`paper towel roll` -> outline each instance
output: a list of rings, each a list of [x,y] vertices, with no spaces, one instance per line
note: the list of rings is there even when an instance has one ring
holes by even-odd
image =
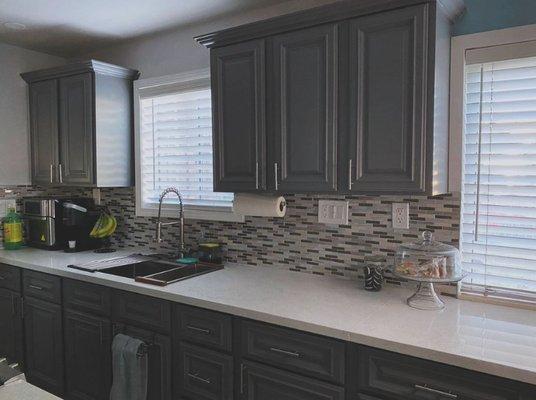
[[[274,217],[284,217],[286,213],[286,202],[283,196],[265,196],[249,194],[235,194],[234,203],[234,211],[240,215],[249,216]]]

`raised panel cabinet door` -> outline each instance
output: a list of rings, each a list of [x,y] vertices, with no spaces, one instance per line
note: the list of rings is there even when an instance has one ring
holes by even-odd
[[[67,399],[84,400],[108,400],[110,395],[111,381],[112,374],[111,369],[111,322],[104,318],[90,316],[69,310],[65,310],[64,315],[66,391],[65,389]]]
[[[266,189],[265,159],[265,47],[264,40],[256,40],[214,49],[211,52],[214,157],[214,191],[231,192],[250,192]]]
[[[173,399],[172,390],[173,383],[171,378],[172,370],[172,352],[171,341],[169,337],[150,331],[136,327],[114,322],[113,327],[113,335],[120,333],[142,340],[148,345],[148,371],[147,394],[147,400],[169,400]]]
[[[32,183],[47,186],[57,182],[56,167],[59,157],[58,148],[59,144],[58,139],[58,84],[57,80],[50,80],[33,83],[29,86],[30,108],[31,155]]]
[[[73,185],[88,184],[93,184],[94,168],[94,119],[93,76],[90,72],[59,79],[59,86],[60,108],[59,112],[60,118],[60,162],[58,166],[58,179],[61,183]]]
[[[427,67],[428,63],[427,40],[428,5],[418,5],[355,19],[349,22],[349,72],[350,94],[348,164],[349,178],[347,190],[354,192],[420,193],[424,191],[424,175],[422,170],[426,165],[426,131],[425,127]]]
[[[24,298],[24,305],[23,309],[24,315],[25,359],[25,371],[27,379],[32,384],[61,397],[64,391],[64,361],[62,319],[61,305],[54,304],[31,298]]]
[[[268,167],[271,189],[281,192],[328,192],[337,190],[336,171],[338,75],[338,25],[325,25],[275,36],[271,41],[269,56],[270,71],[268,88],[268,104],[270,115],[270,136],[272,140],[271,163]]]
[[[23,364],[23,334],[21,312],[21,300],[20,295],[5,289],[0,289],[0,355],[7,358],[9,363],[16,363]]]
[[[335,385],[312,379],[260,364],[247,361],[242,363],[240,373],[242,386],[240,389],[242,395],[242,399],[252,400],[344,400],[345,396],[345,392],[343,388]]]

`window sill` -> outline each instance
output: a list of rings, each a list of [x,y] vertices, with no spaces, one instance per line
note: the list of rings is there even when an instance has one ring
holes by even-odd
[[[235,213],[230,209],[217,210],[217,207],[206,207],[206,210],[202,207],[192,207],[184,206],[184,215],[186,220],[202,220],[228,222],[238,222],[242,223],[246,220],[244,216]],[[158,205],[154,205],[154,207],[147,206],[143,207],[136,205],[136,217],[158,217]],[[173,218],[177,219],[179,210],[178,206],[171,206],[167,205],[162,208],[162,217],[169,218]]]

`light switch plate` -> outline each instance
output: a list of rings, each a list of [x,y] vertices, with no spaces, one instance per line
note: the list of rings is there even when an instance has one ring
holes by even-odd
[[[409,229],[409,203],[392,203],[392,223],[394,229]]]
[[[318,223],[340,225],[348,225],[348,201],[343,201],[319,200],[318,209]]]

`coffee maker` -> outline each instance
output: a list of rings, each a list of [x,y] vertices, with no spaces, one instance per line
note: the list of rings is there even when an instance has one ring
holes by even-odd
[[[28,246],[51,250],[81,251],[100,248],[102,244],[101,240],[92,238],[89,235],[100,215],[100,210],[96,207],[92,198],[81,197],[77,198],[63,198],[35,197],[23,199],[23,215],[26,226],[26,242]],[[69,242],[74,242],[74,246],[69,246]]]

